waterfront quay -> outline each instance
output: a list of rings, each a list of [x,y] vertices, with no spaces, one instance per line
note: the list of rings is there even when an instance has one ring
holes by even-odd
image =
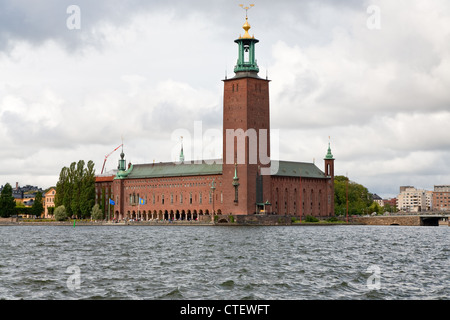
[[[70,226],[126,226],[130,225],[135,226],[278,226],[293,226],[336,225],[349,225],[410,226],[450,226],[450,214],[434,213],[430,214],[401,214],[369,216],[349,216],[347,222],[346,217],[340,217],[341,220],[320,220],[317,222],[302,221],[295,217],[287,215],[254,215],[230,216],[224,215],[218,216],[212,221],[211,219],[193,220],[144,220],[138,221],[132,220],[110,221],[100,221],[80,220],[58,221],[35,219],[5,218],[0,218],[0,226],[17,225],[31,225]]]

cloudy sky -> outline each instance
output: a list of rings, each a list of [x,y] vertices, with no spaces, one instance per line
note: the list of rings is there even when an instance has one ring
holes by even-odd
[[[345,175],[383,197],[396,196],[400,185],[409,185],[432,190],[434,185],[450,184],[450,2],[446,0],[322,0],[254,0],[250,2],[239,0],[157,0],[40,0],[0,0],[0,184],[38,185],[45,188],[56,184],[61,168],[81,159],[94,161],[100,174],[105,156],[124,141],[127,160],[133,163],[173,161],[180,144],[179,135],[185,136],[186,159],[194,158],[191,141],[200,120],[203,132],[222,130],[223,78],[232,76],[237,57],[237,45],[233,42],[241,33],[246,14],[238,4],[256,4],[249,12],[250,33],[260,40],[256,52],[261,76],[271,78],[271,128],[279,130],[279,155],[282,160],[315,162],[321,169],[330,137],[338,175]],[[204,158],[221,157],[221,145],[204,142]],[[107,171],[116,168],[120,152],[115,152],[106,163]],[[76,5],[81,12],[72,11],[71,5]]]

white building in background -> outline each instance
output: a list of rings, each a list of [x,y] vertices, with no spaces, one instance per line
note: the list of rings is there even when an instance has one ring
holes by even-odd
[[[420,212],[427,211],[431,210],[432,204],[433,192],[428,190],[418,189],[412,186],[404,186],[400,188],[400,193],[398,196],[397,208],[401,211],[410,212]]]
[[[384,201],[381,197],[376,194],[373,195],[373,199],[380,207],[384,207]]]

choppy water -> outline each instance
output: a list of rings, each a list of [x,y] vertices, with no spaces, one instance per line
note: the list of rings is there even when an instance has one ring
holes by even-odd
[[[313,226],[309,227],[194,227],[173,226],[143,227],[136,226],[92,227],[11,226],[0,228],[0,299],[7,299],[190,299],[214,300],[259,299],[269,300],[314,299],[449,299],[449,255],[450,247],[448,227]],[[370,266],[376,266],[381,273],[367,272]],[[79,274],[79,288],[76,281]]]

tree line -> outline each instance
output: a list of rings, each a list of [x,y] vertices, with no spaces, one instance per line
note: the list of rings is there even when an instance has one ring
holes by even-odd
[[[373,194],[370,193],[367,188],[360,184],[349,180],[348,177],[342,176],[335,176],[334,184],[335,190],[335,215],[346,215],[347,211],[347,197],[348,199],[348,215],[355,215],[370,214],[374,213],[381,214],[387,211],[396,211],[397,209],[387,204],[383,207],[381,206],[373,200]]]
[[[15,199],[13,196],[13,191],[12,186],[7,182],[0,193],[0,217],[6,218],[20,214],[29,215],[40,217],[44,211],[43,200],[43,196],[41,192],[37,192],[32,207],[26,207],[21,203],[16,203]]]

